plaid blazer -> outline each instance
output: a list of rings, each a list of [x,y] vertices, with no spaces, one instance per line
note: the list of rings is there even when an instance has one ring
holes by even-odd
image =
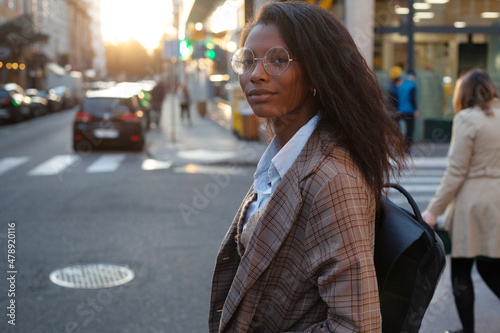
[[[216,261],[212,283],[209,319],[209,332],[381,332],[381,319],[376,274],[373,261],[374,239],[375,200],[371,191],[346,151],[326,142],[327,136],[316,131],[310,138],[301,152],[272,195],[243,254],[239,254],[239,233],[243,217],[249,204],[254,198],[253,185],[245,198],[222,243]]]

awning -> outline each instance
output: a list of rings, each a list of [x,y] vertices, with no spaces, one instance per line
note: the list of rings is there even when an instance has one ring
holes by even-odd
[[[188,17],[187,23],[195,23],[204,21],[215,9],[218,4],[222,0],[195,0],[195,1]]]
[[[49,37],[48,35],[37,32],[32,16],[31,14],[26,14],[8,21],[0,25],[0,44],[11,46],[13,50],[39,41],[47,41]]]

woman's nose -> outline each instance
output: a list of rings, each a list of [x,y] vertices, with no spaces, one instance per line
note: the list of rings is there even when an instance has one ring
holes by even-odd
[[[270,77],[266,70],[264,66],[264,61],[261,59],[256,59],[253,67],[250,73],[250,80],[253,81],[266,80]]]

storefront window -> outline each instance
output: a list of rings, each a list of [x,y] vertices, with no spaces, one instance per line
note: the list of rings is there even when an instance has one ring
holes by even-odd
[[[500,2],[497,0],[451,0],[443,4],[431,4],[424,1],[416,1],[414,7],[423,9],[415,10],[414,23],[418,26],[453,26],[457,28],[464,28],[468,26],[491,26],[493,22],[499,18]]]
[[[374,68],[383,86],[389,82],[388,71],[392,66],[400,65],[405,71],[411,67],[417,72],[421,113],[423,116],[417,129],[417,139],[422,139],[424,118],[441,117],[452,117],[453,113],[451,102],[453,89],[457,79],[463,72],[475,67],[486,69],[491,75],[498,87],[500,86],[500,0],[420,0],[410,1],[376,0],[375,15]],[[408,7],[412,2],[414,11]],[[414,58],[408,57],[411,51]],[[409,22],[413,15],[413,21]]]
[[[404,19],[409,12],[408,7],[408,1],[388,0],[376,0],[375,5],[375,26],[392,26],[396,27],[401,25],[401,20]]]

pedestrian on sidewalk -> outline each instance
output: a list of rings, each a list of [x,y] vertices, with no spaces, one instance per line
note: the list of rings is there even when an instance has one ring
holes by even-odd
[[[411,154],[411,150],[414,139],[413,140],[415,121],[419,117],[419,113],[417,103],[417,96],[416,73],[412,70],[408,70],[405,80],[396,82],[397,104],[397,109],[398,111],[395,118],[397,122],[403,121],[406,125],[405,136],[406,153]]]
[[[500,119],[500,101],[490,77],[485,71],[475,69],[465,74],[456,85],[453,103],[456,114],[453,123],[448,165],[441,184],[422,216],[429,225],[436,226],[437,216],[444,213],[444,226],[450,234],[452,242],[451,261],[451,277],[455,302],[463,329],[454,332],[474,333],[474,290],[471,272],[474,261],[483,280],[500,300]]]
[[[180,104],[181,116],[180,114],[181,120],[181,121],[186,120],[189,126],[193,125],[192,124],[191,116],[190,111],[190,107],[191,101],[189,92],[187,86],[184,84],[180,84],[178,87],[177,92],[177,96]]]
[[[398,113],[398,93],[397,89],[402,83],[401,77],[402,69],[400,66],[392,66],[389,71],[389,76],[391,80],[389,87],[388,92],[389,105],[391,106],[390,110],[396,117]]]
[[[404,165],[403,135],[389,115],[383,94],[373,73],[369,68],[345,26],[326,9],[304,2],[270,2],[263,6],[254,20],[247,24],[242,32],[241,47],[232,57],[232,68],[238,74],[241,87],[254,114],[268,120],[275,136],[258,164],[253,183],[225,237],[218,254],[212,282],[209,324],[209,332],[283,332],[287,331],[330,332],[381,332],[381,317],[376,273],[373,260],[374,252],[375,217],[380,206],[382,188],[391,173]]]
[[[152,108],[155,114],[155,118],[154,120],[157,126],[160,122],[163,103],[164,98],[166,93],[166,86],[165,82],[161,79],[160,79],[155,86],[151,92],[152,102]]]

